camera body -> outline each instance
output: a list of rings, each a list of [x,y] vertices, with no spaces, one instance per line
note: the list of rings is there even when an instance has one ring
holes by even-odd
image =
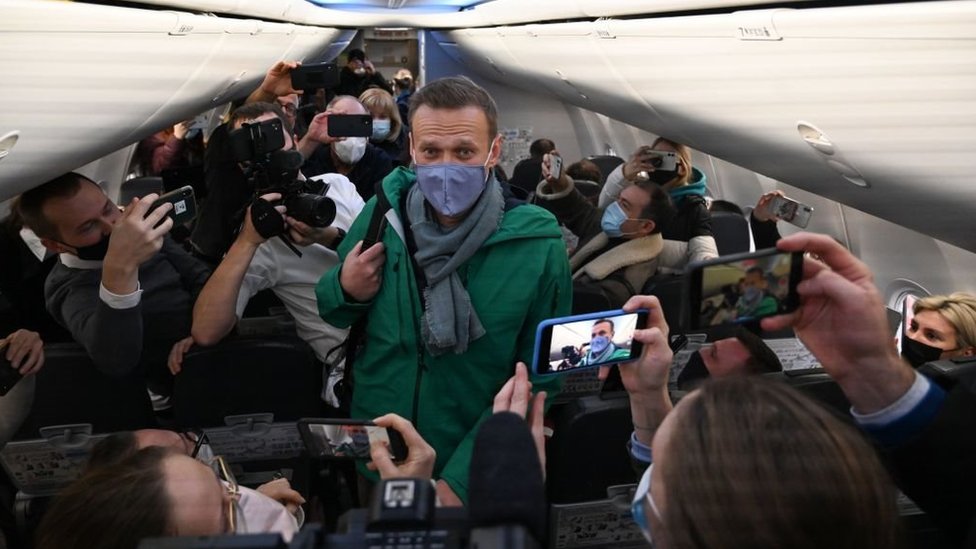
[[[272,192],[279,193],[290,217],[314,227],[327,227],[333,222],[336,214],[336,204],[322,193],[316,194],[307,192],[306,182],[297,178],[304,159],[298,150],[282,150],[285,144],[281,119],[274,118],[260,122],[243,124],[241,128],[228,133],[228,142],[233,159],[242,164],[249,181],[255,190],[255,197]]]

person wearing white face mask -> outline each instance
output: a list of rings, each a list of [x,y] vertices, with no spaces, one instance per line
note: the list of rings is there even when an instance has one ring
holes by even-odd
[[[335,137],[330,135],[328,129],[328,116],[337,114],[362,115],[370,113],[359,100],[351,96],[340,95],[335,97],[328,105],[325,112],[319,114],[314,117],[304,137],[299,142],[298,149],[306,159],[301,171],[309,177],[325,173],[337,173],[345,176],[352,182],[363,199],[367,200],[375,194],[375,188],[385,176],[391,172],[394,166],[389,156],[379,148],[370,143],[366,137]]]
[[[570,265],[573,273],[574,313],[592,312],[621,307],[631,296],[640,292],[646,282],[662,267],[677,268],[683,265],[687,243],[663,240],[661,231],[674,216],[674,208],[667,194],[658,185],[647,182],[629,186],[622,191],[618,199],[601,211],[584,197],[564,170],[556,177],[552,177],[551,167],[558,152],[544,155],[542,166],[543,180],[536,189],[535,202],[553,213],[562,224],[579,238],[581,245],[571,252]]]
[[[338,250],[342,263],[324,274],[317,287],[319,313],[337,326],[347,327],[363,318],[366,344],[353,363],[352,417],[372,417],[390,412],[411,419],[424,439],[437,451],[434,469],[439,499],[443,504],[458,504],[467,500],[469,468],[477,426],[491,413],[494,396],[512,375],[517,361],[527,362],[533,354],[536,327],[541,320],[567,314],[570,308],[570,276],[560,231],[551,213],[506,197],[502,186],[491,174],[502,152],[495,103],[486,91],[465,77],[450,77],[431,82],[413,95],[410,142],[415,169],[400,167],[390,174],[353,224]],[[377,211],[387,220],[376,244],[364,249],[362,241]],[[558,381],[534,379],[534,390],[551,390]]]
[[[373,116],[373,134],[370,141],[389,155],[395,165],[408,165],[410,161],[407,140],[408,128],[403,124],[399,110],[393,96],[383,90],[374,88],[367,90],[358,98]]]

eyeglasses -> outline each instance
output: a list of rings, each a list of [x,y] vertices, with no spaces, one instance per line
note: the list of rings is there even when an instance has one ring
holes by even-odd
[[[279,103],[279,105],[286,114],[290,115],[294,115],[297,111],[297,107],[292,104],[285,104]]]
[[[180,433],[181,436],[194,444],[189,457],[196,459],[200,453],[201,449],[204,444],[209,444],[209,439],[204,431],[197,429],[186,431]]]
[[[661,515],[654,501],[650,489],[653,466],[653,462],[646,470],[641,479],[635,492],[631,508],[632,515],[634,520],[649,543],[653,546],[654,544],[649,522],[646,514],[645,505],[649,505],[651,511],[658,520],[661,520]]]
[[[222,484],[226,489],[229,496],[225,510],[228,533],[232,534],[236,532],[237,528],[237,510],[240,497],[240,488],[232,471],[222,456],[215,456],[209,465],[213,468]]]

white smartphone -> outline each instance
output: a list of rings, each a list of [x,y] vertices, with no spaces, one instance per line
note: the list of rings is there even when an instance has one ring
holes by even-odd
[[[553,179],[557,179],[561,176],[562,164],[562,160],[560,156],[552,154],[548,154],[549,160],[550,171],[550,175]]]
[[[802,228],[806,228],[810,220],[813,211],[812,207],[786,197],[777,196],[768,204],[769,211],[783,220]]]

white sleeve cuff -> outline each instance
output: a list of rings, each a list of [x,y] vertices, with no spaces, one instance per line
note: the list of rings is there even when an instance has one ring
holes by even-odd
[[[915,381],[908,391],[892,404],[878,411],[868,414],[860,414],[851,407],[851,414],[862,427],[879,427],[891,424],[911,412],[925,397],[929,390],[931,382],[925,377],[915,372]]]
[[[133,292],[129,294],[121,295],[113,293],[106,289],[105,285],[100,283],[99,295],[100,299],[107,304],[110,308],[122,310],[123,309],[129,309],[137,306],[141,301],[141,296],[142,292],[140,283],[137,283],[137,289]]]

